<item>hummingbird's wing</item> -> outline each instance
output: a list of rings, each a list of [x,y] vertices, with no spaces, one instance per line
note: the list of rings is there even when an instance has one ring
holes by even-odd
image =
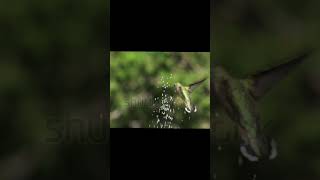
[[[249,79],[252,83],[250,90],[251,94],[257,99],[261,97],[273,87],[273,85],[282,79],[295,67],[301,63],[301,62],[309,57],[312,51],[308,51],[304,53],[303,53],[287,62],[283,64],[276,66],[272,68],[258,73],[251,76],[249,76]]]
[[[197,87],[207,79],[208,78],[203,78],[205,79],[202,79],[193,83],[192,82],[189,86],[188,84],[189,89],[188,89],[190,93]]]

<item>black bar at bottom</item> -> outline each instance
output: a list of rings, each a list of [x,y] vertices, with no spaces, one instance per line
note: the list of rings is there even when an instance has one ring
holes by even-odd
[[[210,129],[120,129],[110,129],[111,151],[111,180],[128,178],[135,179],[200,179],[210,179]]]

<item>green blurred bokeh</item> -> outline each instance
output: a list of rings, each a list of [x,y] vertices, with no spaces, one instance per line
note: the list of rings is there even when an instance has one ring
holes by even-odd
[[[316,52],[301,65],[291,72],[289,76],[275,86],[260,102],[259,107],[263,124],[271,122],[267,129],[267,133],[274,137],[278,144],[279,155],[275,160],[260,164],[249,165],[245,167],[238,167],[239,146],[232,142],[225,146],[220,143],[215,144],[223,146],[221,151],[216,151],[215,164],[217,179],[253,179],[252,173],[256,173],[256,179],[298,179],[320,179],[320,90],[319,86],[320,72],[319,49],[320,15],[319,10],[320,2],[315,0],[299,1],[284,0],[280,1],[267,1],[263,0],[255,1],[246,0],[242,1],[216,1],[214,11],[214,64],[221,64],[234,76],[239,77],[283,63],[308,48],[315,48]]]
[[[105,145],[109,142],[92,144],[84,142],[80,142],[75,138],[69,141],[63,138],[67,135],[65,123],[71,121],[62,116],[67,112],[72,116],[79,117],[83,123],[92,122],[93,130],[99,130],[107,131],[107,127],[97,123],[99,112],[106,112],[106,73],[105,53],[107,34],[107,25],[106,20],[109,9],[109,1],[100,0],[86,1],[65,1],[61,0],[49,1],[36,0],[32,1],[12,1],[0,2],[0,37],[1,41],[0,56],[0,138],[1,142],[0,159],[0,180],[72,179],[107,179],[107,156],[109,148]],[[70,128],[74,136],[87,136],[88,125],[82,124],[84,128],[80,128],[76,123]],[[58,142],[48,143],[47,138],[56,136],[58,134],[48,127],[49,121],[54,116],[52,124],[61,132],[64,137],[60,137]]]
[[[138,99],[146,99],[151,97],[157,97],[157,93],[162,85],[161,78],[162,78],[171,85],[177,82],[187,85],[206,77],[209,79],[192,93],[191,98],[192,102],[197,106],[198,110],[196,113],[192,113],[192,118],[183,121],[175,120],[173,122],[181,128],[209,128],[209,110],[210,106],[209,85],[210,60],[209,53],[203,52],[190,52],[186,53],[172,52],[111,52],[110,59],[110,88],[111,106],[110,119],[111,127],[141,127],[145,128],[155,120],[150,111],[143,108],[137,108],[133,110],[127,105],[128,101]],[[172,73],[172,79],[169,78]]]

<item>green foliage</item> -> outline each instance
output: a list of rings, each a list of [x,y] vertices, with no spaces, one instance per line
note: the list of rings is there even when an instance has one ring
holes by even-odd
[[[168,53],[164,52],[112,52],[110,56],[111,61],[110,66],[110,91],[111,127],[132,127],[132,123],[136,123],[139,127],[148,127],[155,119],[149,109],[144,106],[139,106],[132,108],[127,102],[149,100],[160,96],[161,87],[163,84],[161,78],[172,86],[174,83],[179,82],[186,85],[205,77],[209,78],[210,66],[209,53],[180,53],[172,52]],[[198,112],[192,114],[192,117],[182,121],[180,117],[175,122],[180,128],[209,128],[210,101],[209,92],[209,80],[208,80],[193,92],[191,96],[193,103],[198,107]]]

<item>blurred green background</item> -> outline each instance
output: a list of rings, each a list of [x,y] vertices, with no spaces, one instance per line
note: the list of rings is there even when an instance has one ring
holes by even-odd
[[[108,142],[92,143],[79,140],[80,134],[87,139],[89,127],[87,123],[91,122],[91,130],[98,132],[104,132],[106,137],[108,123],[102,124],[99,119],[99,113],[104,113],[104,121],[107,121],[106,111],[107,71],[106,54],[107,26],[109,20],[107,19],[109,1],[101,0],[86,1],[82,0],[72,1],[57,0],[53,1],[36,0],[32,1],[13,1],[0,1],[0,39],[1,43],[0,54],[0,154],[0,180],[6,180],[81,179],[106,179],[108,174]],[[46,138],[56,138],[60,141],[50,142]],[[70,122],[71,125],[68,133],[66,124]],[[71,122],[71,118],[80,118],[75,122]],[[65,117],[65,113],[69,113],[69,117]],[[73,138],[66,138],[70,134]],[[56,133],[61,131],[61,136]],[[79,124],[83,125],[80,129]]]
[[[159,96],[159,91],[162,85],[161,78],[166,82],[172,85],[177,82],[187,85],[206,77],[209,78],[191,94],[191,100],[197,107],[198,111],[191,114],[190,120],[188,119],[182,121],[180,117],[176,117],[174,123],[181,128],[209,128],[210,102],[209,77],[210,69],[210,60],[209,53],[205,52],[122,52],[111,52],[110,57],[110,105],[111,103],[110,119],[111,127],[139,127],[146,128],[156,120],[156,117],[152,116],[152,111],[147,108],[132,108],[128,106],[128,102],[136,100],[142,100]],[[169,78],[172,73],[172,79]]]
[[[234,76],[239,77],[272,67],[284,62],[308,48],[315,48],[316,52],[286,78],[274,87],[260,102],[259,107],[263,124],[272,121],[267,130],[270,135],[274,137],[278,144],[279,155],[275,160],[259,164],[248,164],[239,168],[238,164],[239,146],[236,141],[232,142],[217,141],[215,149],[215,169],[217,179],[253,179],[253,173],[258,180],[269,179],[310,179],[315,180],[320,178],[320,79],[319,42],[320,30],[320,1],[315,0],[297,1],[291,1],[287,0],[275,1],[260,0],[256,1],[246,0],[242,1],[232,0],[228,1],[216,0],[214,6],[213,28],[214,33],[213,62],[224,66]],[[216,150],[220,145],[222,150]]]

